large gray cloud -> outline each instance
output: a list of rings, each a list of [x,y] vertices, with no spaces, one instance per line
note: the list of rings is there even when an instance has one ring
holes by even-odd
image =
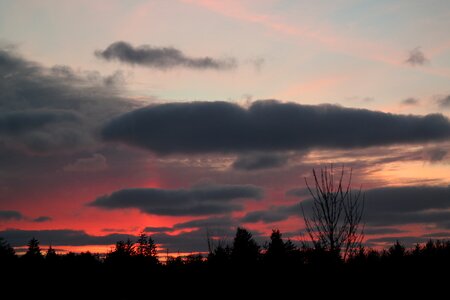
[[[35,238],[39,240],[41,244],[45,245],[60,246],[66,246],[103,245],[113,244],[117,241],[122,240],[126,240],[127,238],[136,239],[135,236],[123,234],[111,234],[103,236],[96,236],[90,235],[83,231],[79,230],[71,230],[67,229],[59,230],[30,230],[8,229],[0,232],[0,237],[2,237],[6,240],[13,246],[25,246],[31,238]]]
[[[119,96],[121,88],[117,83],[118,74],[104,78],[96,72],[77,72],[66,66],[45,67],[21,57],[14,48],[0,48],[0,133],[1,147],[6,147],[15,151],[42,155],[63,152],[72,152],[93,147],[97,144],[98,128],[110,117],[138,107],[135,103]]]
[[[0,221],[20,220],[22,220],[24,217],[20,212],[11,210],[0,210]]]
[[[148,188],[133,188],[120,190],[98,198],[88,205],[102,208],[111,209],[136,208],[145,213],[161,215],[180,216],[219,214],[240,210],[242,210],[242,205],[232,200],[239,199],[260,199],[263,195],[262,189],[252,185],[203,185],[199,186],[195,186],[189,189],[170,189]]]
[[[96,56],[108,60],[115,60],[132,65],[140,65],[153,68],[164,69],[168,69],[178,67],[183,67],[193,69],[230,69],[236,67],[236,60],[231,58],[225,59],[217,59],[209,57],[196,58],[187,56],[181,51],[172,47],[153,47],[149,45],[142,45],[134,48],[131,44],[121,41],[110,44],[105,50],[99,50],[95,52]]]
[[[441,114],[432,114],[424,116],[400,115],[362,109],[354,109],[331,105],[301,105],[293,103],[281,103],[277,101],[256,101],[247,109],[229,102],[209,102],[171,103],[151,106],[132,111],[114,119],[105,126],[102,133],[105,140],[121,142],[145,148],[160,154],[255,151],[300,150],[312,148],[351,148],[448,140],[450,136],[450,121]]]

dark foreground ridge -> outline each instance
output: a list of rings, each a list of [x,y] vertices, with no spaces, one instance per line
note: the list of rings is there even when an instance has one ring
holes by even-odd
[[[174,293],[202,294],[211,289],[223,293],[241,290],[258,294],[267,289],[279,289],[279,292],[295,295],[303,289],[312,290],[324,295],[343,287],[354,289],[367,288],[376,290],[402,287],[406,284],[418,284],[414,289],[430,287],[446,289],[444,283],[448,283],[450,264],[450,242],[435,240],[408,250],[398,242],[387,249],[379,251],[362,247],[356,249],[344,260],[341,255],[305,245],[297,247],[289,240],[284,240],[278,230],[273,231],[269,241],[262,247],[254,240],[251,233],[243,228],[238,228],[232,244],[227,245],[209,240],[210,250],[208,255],[195,254],[182,257],[169,257],[160,260],[157,254],[155,241],[142,233],[137,241],[118,241],[113,250],[103,257],[89,252],[58,255],[52,247],[42,252],[38,241],[34,238],[29,241],[27,253],[19,257],[4,239],[0,244],[0,260],[3,287],[19,283],[32,289],[49,292],[62,288],[76,294],[84,291],[113,298],[130,299],[136,297],[136,292],[140,289],[157,292]]]

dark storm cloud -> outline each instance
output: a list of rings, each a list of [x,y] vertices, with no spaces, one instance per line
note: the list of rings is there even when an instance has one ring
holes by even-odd
[[[5,221],[18,220],[22,220],[24,217],[20,212],[11,210],[0,210],[0,221]]]
[[[423,65],[429,62],[429,61],[425,56],[425,55],[420,48],[421,47],[417,47],[410,51],[408,56],[405,62],[413,66],[422,65]]]
[[[103,122],[113,116],[137,107],[134,102],[118,97],[119,89],[117,82],[118,74],[105,78],[94,72],[76,72],[66,66],[57,66],[48,68],[20,57],[14,48],[0,48],[0,133],[1,147],[32,154],[48,155],[63,152],[72,152],[97,145],[97,131]]]
[[[52,218],[48,216],[41,216],[39,217],[38,217],[34,219],[33,218],[33,222],[41,223],[43,222],[47,222],[52,220]]]
[[[266,100],[254,102],[248,109],[226,102],[207,102],[173,103],[151,106],[132,111],[114,119],[105,126],[102,132],[103,138],[108,141],[116,141],[145,148],[160,154],[177,153],[193,153],[257,151],[303,150],[313,148],[351,148],[447,140],[450,136],[450,121],[441,114],[432,114],[424,116],[400,115],[362,109],[354,109],[331,105],[303,105]]]
[[[450,95],[449,95],[445,97],[443,97],[437,100],[437,102],[440,108],[445,109],[446,109],[450,108]]]
[[[182,51],[172,47],[153,47],[149,45],[142,45],[134,48],[131,44],[121,41],[110,44],[105,50],[99,50],[95,52],[96,56],[109,61],[111,60],[115,60],[132,65],[138,65],[160,69],[168,69],[178,67],[183,67],[193,69],[214,69],[218,70],[236,68],[236,63],[235,59],[217,59],[209,57],[203,57],[199,58],[186,56]]]
[[[41,244],[45,245],[66,246],[103,245],[113,244],[120,240],[126,240],[127,238],[136,239],[134,236],[122,234],[111,234],[104,236],[93,236],[79,230],[29,230],[7,229],[9,230],[0,231],[0,236],[9,242],[13,246],[25,246],[30,239],[34,237],[39,240]]]
[[[232,168],[236,170],[253,171],[265,169],[278,168],[286,165],[289,158],[285,155],[273,153],[255,153],[253,154],[247,154],[239,156],[232,164]]]
[[[418,104],[419,102],[419,100],[415,98],[407,98],[405,99],[400,102],[404,105],[414,106]]]
[[[204,185],[200,186],[195,186],[189,189],[170,189],[148,188],[136,188],[119,190],[111,194],[99,197],[88,205],[108,209],[114,209],[135,208],[145,213],[159,215],[182,216],[218,214],[241,210],[243,205],[232,201],[238,199],[260,199],[263,195],[262,189],[252,185]]]

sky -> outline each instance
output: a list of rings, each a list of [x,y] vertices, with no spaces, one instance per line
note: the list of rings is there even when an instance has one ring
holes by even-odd
[[[206,235],[230,242],[237,226],[246,227],[262,243],[275,227],[297,243],[307,238],[300,204],[311,200],[304,181],[312,182],[312,170],[333,166],[337,173],[344,165],[347,181],[352,170],[352,188],[365,193],[365,244],[370,247],[383,247],[398,239],[408,245],[434,238],[450,238],[450,36],[450,3],[446,1],[371,1],[367,0],[309,1],[270,0],[226,1],[196,0],[144,1],[43,1],[0,0],[0,235],[20,250],[32,236],[60,251],[109,251],[115,242],[145,232],[153,237],[162,251],[190,253],[207,250]]]

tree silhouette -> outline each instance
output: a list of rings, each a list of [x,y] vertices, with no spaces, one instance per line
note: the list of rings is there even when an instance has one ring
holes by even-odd
[[[273,265],[276,264],[281,264],[286,262],[290,257],[296,249],[295,245],[289,240],[285,242],[282,238],[282,233],[277,229],[273,229],[270,237],[270,241],[267,246],[266,249],[265,257],[268,263]]]
[[[136,255],[140,256],[157,258],[157,249],[156,245],[151,237],[147,236],[146,234],[142,232],[139,236],[139,237],[136,244]]]
[[[0,237],[0,261],[9,261],[16,258],[15,252],[14,248],[10,246],[10,245],[7,241]]]
[[[405,255],[406,253],[406,248],[397,240],[395,244],[389,248],[388,253],[389,257],[392,259],[397,260],[397,261],[402,259]]]
[[[137,264],[144,268],[153,266],[158,264],[159,262],[157,254],[157,248],[155,243],[153,239],[142,232],[139,236],[136,244],[135,251],[135,257],[137,260]]]
[[[232,250],[231,249],[228,245],[224,246],[221,242],[217,246],[212,249],[210,247],[210,250],[207,259],[209,265],[216,269],[222,269],[222,270],[229,267],[230,266],[231,254]]]
[[[28,243],[28,249],[24,256],[25,259],[35,259],[35,260],[43,258],[40,247],[39,246],[39,241],[33,237]]]
[[[363,239],[363,227],[361,221],[364,208],[364,196],[359,188],[358,193],[353,193],[351,188],[352,172],[351,169],[346,185],[344,182],[345,171],[344,166],[336,179],[333,165],[329,168],[326,167],[321,169],[319,175],[313,168],[314,188],[310,186],[306,178],[305,181],[308,189],[312,197],[312,211],[311,216],[307,216],[302,204],[302,210],[307,232],[315,248],[329,254],[333,257],[346,259],[351,251],[357,250]]]
[[[233,243],[231,254],[231,261],[237,265],[245,266],[243,265],[254,265],[258,261],[260,252],[260,247],[253,238],[252,234],[250,232],[243,228],[238,227],[236,233]]]
[[[132,256],[135,255],[135,247],[133,242],[129,239],[126,240],[128,241],[120,241],[116,242],[114,250],[107,254],[106,260],[108,263],[121,265],[126,264],[126,263],[131,261]]]
[[[59,258],[56,252],[52,247],[51,244],[47,250],[45,257],[46,261],[50,262],[54,262]]]

